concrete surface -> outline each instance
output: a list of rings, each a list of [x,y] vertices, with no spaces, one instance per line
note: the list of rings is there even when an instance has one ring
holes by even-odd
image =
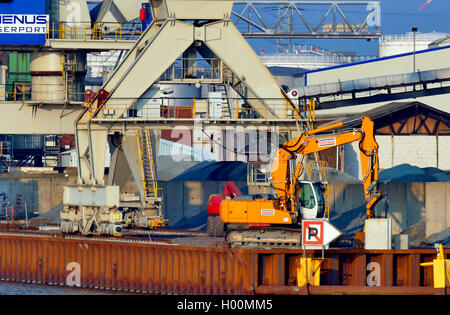
[[[20,172],[16,172],[0,175],[0,216],[4,216],[5,212],[5,205],[9,202],[9,213],[11,210],[11,206],[15,206],[15,219],[21,219],[25,218],[25,203],[27,208],[28,218],[45,213],[52,209],[56,208],[63,203],[63,189],[65,185],[76,181],[76,174],[71,171],[65,174],[59,174],[56,172],[49,172],[44,168],[45,172],[34,171],[30,171],[26,173]]]

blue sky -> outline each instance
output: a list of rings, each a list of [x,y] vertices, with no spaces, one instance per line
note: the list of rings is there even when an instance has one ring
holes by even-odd
[[[435,32],[450,33],[450,0],[434,0],[419,12],[418,10],[427,0],[381,0],[381,28],[383,35],[394,34],[404,34],[410,31],[413,25],[418,26],[418,32]],[[325,49],[332,50],[347,50],[356,51],[358,55],[365,55],[376,56],[378,40],[370,42],[363,39],[359,40],[337,40],[331,39],[309,40],[295,40],[293,44],[304,44],[318,46]],[[251,44],[257,51],[261,46],[267,52],[274,52],[276,48],[276,41],[260,40],[250,40]],[[351,12],[347,17],[351,20]],[[308,20],[306,11],[303,13]]]
[[[378,0],[381,4],[381,30],[384,35],[395,34],[404,34],[410,31],[413,25],[418,26],[418,32],[435,32],[450,33],[450,0],[432,0],[432,2],[420,11],[417,11],[427,0]],[[356,51],[357,55],[370,56],[375,56],[377,53],[378,41],[376,40],[369,42],[363,39],[359,40],[346,40],[326,39],[314,40],[302,39],[293,41],[294,45],[303,44],[317,46],[329,50],[333,50]],[[259,52],[261,48],[267,53],[276,51],[276,41],[264,39],[248,39],[255,51]],[[307,20],[314,25],[318,24],[318,20],[315,24],[310,20],[319,19],[326,13],[321,9],[310,8],[302,12]],[[344,12],[351,22],[362,22],[361,13],[366,15],[363,7]],[[268,11],[275,19],[277,12],[273,9]],[[359,9],[359,14],[353,12]],[[235,6],[234,10],[238,11]]]

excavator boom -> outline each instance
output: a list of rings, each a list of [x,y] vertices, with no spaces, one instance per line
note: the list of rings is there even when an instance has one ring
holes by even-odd
[[[257,241],[270,244],[298,244],[300,237],[300,225],[302,219],[322,218],[324,214],[323,183],[299,180],[303,166],[303,158],[298,162],[294,173],[292,175],[290,161],[296,160],[298,156],[304,157],[309,154],[321,151],[341,145],[358,141],[359,145],[364,191],[366,202],[366,213],[368,218],[374,217],[374,208],[376,204],[383,196],[383,192],[378,189],[378,145],[374,136],[374,123],[369,117],[363,116],[357,119],[361,122],[361,128],[348,128],[349,123],[354,121],[343,121],[311,130],[306,131],[299,136],[286,142],[278,148],[272,163],[272,185],[275,190],[276,198],[259,198],[252,200],[223,200],[220,206],[220,217],[227,227],[227,240],[244,245],[248,242],[253,243]]]
[[[301,160],[297,166],[295,172],[291,179],[289,161],[296,159],[298,155],[304,156],[313,153],[321,151],[344,144],[359,141],[360,159],[363,177],[363,181],[367,212],[367,217],[373,217],[373,209],[378,201],[382,198],[383,194],[377,187],[378,179],[378,145],[374,136],[374,123],[369,117],[363,116],[359,119],[361,122],[361,128],[353,129],[345,129],[346,125],[354,121],[344,121],[305,132],[298,137],[290,140],[283,144],[277,151],[272,168],[272,182],[280,202],[293,212],[295,204],[288,205],[290,200],[295,200],[295,188],[303,166]]]

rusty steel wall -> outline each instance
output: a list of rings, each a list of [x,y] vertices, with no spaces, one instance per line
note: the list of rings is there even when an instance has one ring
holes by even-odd
[[[144,242],[114,241],[94,240],[87,238],[42,237],[0,234],[0,280],[19,281],[57,285],[78,285],[82,287],[121,290],[159,294],[164,293],[213,295],[268,293],[261,288],[285,288],[278,292],[290,292],[297,283],[297,264],[304,253],[300,250],[251,250],[196,247],[186,247],[171,245],[156,245]],[[325,260],[321,269],[321,284],[325,287],[308,293],[325,294],[334,290],[338,292],[355,292],[356,288],[368,288],[375,275],[381,288],[403,287],[409,292],[423,292],[424,288],[433,286],[433,271],[431,267],[420,267],[419,263],[432,261],[436,256],[436,250],[392,250],[388,251],[340,250],[332,249],[325,251]],[[321,251],[306,251],[307,256],[321,256]],[[73,282],[79,270],[79,283]],[[446,250],[445,254],[448,258],[450,250]]]
[[[145,243],[101,241],[93,241],[88,238],[67,239],[58,237],[36,237],[0,235],[0,280],[19,281],[58,285],[68,285],[76,262],[79,266],[81,287],[125,290],[135,292],[192,294],[248,294],[251,286],[249,274],[249,256],[244,252],[221,249],[174,246],[168,245],[150,245]]]

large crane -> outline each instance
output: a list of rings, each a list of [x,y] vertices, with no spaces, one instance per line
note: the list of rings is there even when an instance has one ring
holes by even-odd
[[[383,192],[378,189],[378,145],[373,134],[374,124],[370,117],[363,116],[359,118],[362,127],[349,129],[345,127],[352,121],[342,121],[307,131],[283,144],[277,149],[272,165],[272,185],[276,193],[276,198],[258,198],[251,200],[223,200],[220,207],[220,216],[225,225],[226,235],[226,240],[233,244],[245,245],[255,243],[272,244],[276,246],[298,245],[301,240],[301,219],[324,218],[325,214],[324,187],[324,183],[317,181],[307,181],[299,180],[303,166],[303,157],[309,154],[348,143],[359,141],[360,156],[362,169],[367,218],[374,218],[374,208],[379,200],[383,197]],[[291,171],[290,161],[295,161],[300,156],[295,172]]]

